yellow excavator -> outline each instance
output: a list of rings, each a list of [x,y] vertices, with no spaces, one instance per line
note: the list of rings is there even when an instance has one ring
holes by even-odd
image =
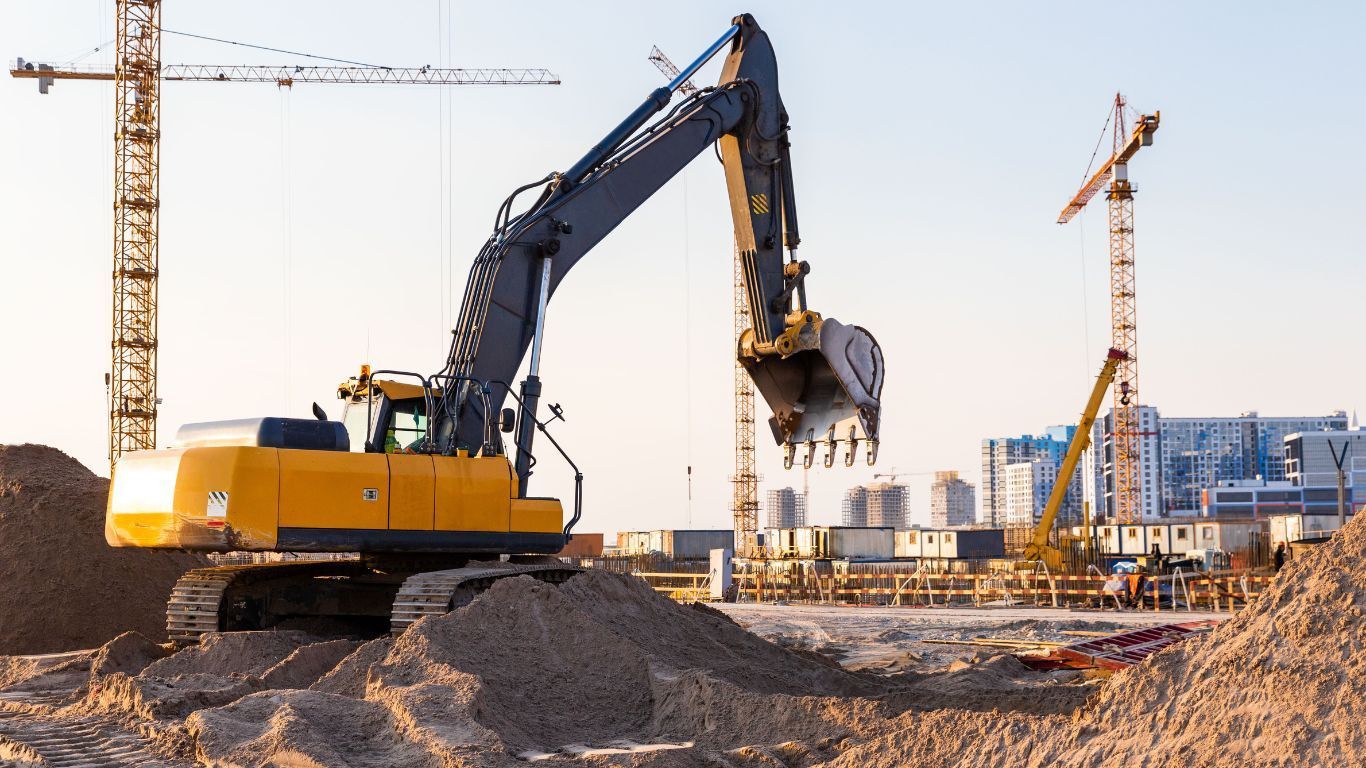
[[[539,419],[541,351],[547,304],[573,265],[696,156],[717,145],[724,169],[752,325],[735,352],[773,412],[770,425],[789,467],[800,450],[808,467],[823,444],[828,467],[841,447],[850,466],[861,443],[870,465],[877,458],[883,367],[882,351],[868,331],[821,316],[807,305],[807,262],[801,261],[787,115],[778,88],[776,59],[767,34],[744,14],[667,86],[658,89],[570,168],[518,188],[498,207],[494,230],[472,266],[446,363],[434,374],[367,368],[340,386],[343,420],[331,421],[315,403],[313,419],[271,417],[185,425],[171,448],[125,454],[114,467],[106,520],[106,540],[113,546],[220,552],[358,553],[358,557],[204,568],[185,574],[168,602],[168,632],[173,641],[192,644],[205,632],[303,626],[355,633],[401,632],[415,620],[460,606],[497,579],[521,573],[555,583],[576,572],[552,556],[564,547],[582,513],[582,476],[547,427],[564,415],[557,403],[546,420]],[[568,464],[576,477],[573,515],[566,524],[560,500],[533,496],[528,485],[538,461],[531,448],[538,432]],[[724,48],[728,50],[719,84],[674,100],[675,91]],[[668,354],[669,341],[648,350],[621,350],[630,355]],[[512,384],[529,350],[527,374],[514,391]],[[518,196],[535,190],[534,201],[516,213]]]
[[[1113,382],[1119,364],[1128,357],[1126,352],[1112,348],[1108,352],[1076,429],[1073,435],[1040,519],[1036,524],[1031,539],[1025,548],[1020,560],[1015,563],[1016,569],[1029,569],[1042,562],[1050,572],[1059,572],[1063,566],[1061,551],[1049,543],[1051,532],[1081,457],[1090,444],[1092,429],[1106,392]]]

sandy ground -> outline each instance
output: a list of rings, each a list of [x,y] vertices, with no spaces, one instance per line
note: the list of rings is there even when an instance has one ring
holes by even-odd
[[[801,605],[720,604],[715,606],[748,630],[784,646],[811,650],[833,657],[848,669],[890,672],[906,670],[929,672],[940,670],[956,661],[980,657],[983,649],[925,642],[929,640],[969,641],[980,637],[1063,642],[1077,642],[1086,638],[1066,635],[1064,631],[1118,632],[1177,621],[1222,620],[1230,617],[1227,613],[1193,612],[1078,611],[1046,608],[889,608]]]

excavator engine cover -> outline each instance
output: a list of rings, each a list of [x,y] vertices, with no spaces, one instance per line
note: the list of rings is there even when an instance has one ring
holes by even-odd
[[[770,423],[777,444],[827,440],[832,436],[838,441],[877,440],[880,416],[880,395],[885,374],[881,348],[871,334],[861,327],[844,325],[833,319],[822,319],[814,334],[805,334],[796,351],[783,355],[754,355],[745,353],[746,342],[742,339],[739,358],[773,413]]]

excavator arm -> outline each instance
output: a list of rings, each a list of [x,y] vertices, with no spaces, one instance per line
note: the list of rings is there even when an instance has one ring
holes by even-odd
[[[530,348],[529,374],[520,387],[516,440],[520,494],[525,495],[532,464],[531,446],[540,391],[539,366],[547,303],[576,263],[689,162],[718,142],[723,160],[752,325],[736,352],[775,414],[771,421],[776,442],[787,445],[789,463],[799,442],[806,444],[809,464],[817,439],[827,443],[826,466],[832,464],[837,443],[847,444],[846,463],[852,464],[856,443],[867,442],[869,464],[876,457],[883,365],[880,347],[867,331],[823,318],[806,306],[807,263],[797,260],[798,233],[786,114],[778,89],[776,59],[767,35],[749,15],[744,15],[668,86],[658,89],[567,171],[518,189],[499,209],[494,231],[471,268],[446,367],[437,378],[464,384],[447,388],[441,404],[453,427],[437,435],[435,450],[477,450],[486,445],[486,408],[496,413],[511,392],[511,382]],[[730,46],[720,83],[670,106],[674,91],[726,45]],[[522,214],[511,213],[517,195],[539,188],[539,196]],[[472,392],[483,381],[489,392]]]

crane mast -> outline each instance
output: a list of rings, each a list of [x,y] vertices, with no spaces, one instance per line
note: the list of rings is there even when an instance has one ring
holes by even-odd
[[[118,0],[116,11],[116,64],[114,68],[60,67],[18,60],[10,72],[13,77],[36,79],[44,95],[57,79],[114,81],[115,89],[114,253],[111,365],[106,377],[109,412],[109,458],[112,463],[125,452],[155,449],[157,428],[158,300],[159,256],[159,195],[160,81],[259,82],[289,87],[298,82],[362,84],[507,85],[555,85],[560,81],[546,69],[449,69],[433,68],[161,65],[161,0]]]
[[[1111,424],[1113,516],[1121,525],[1140,522],[1143,515],[1143,494],[1141,461],[1142,433],[1140,422],[1136,317],[1136,293],[1134,263],[1133,189],[1128,176],[1128,162],[1141,147],[1150,146],[1160,121],[1160,112],[1139,116],[1131,134],[1126,128],[1126,102],[1122,94],[1116,94],[1113,110],[1113,151],[1111,157],[1086,182],[1064,208],[1058,219],[1059,225],[1069,221],[1105,186],[1108,205],[1110,280],[1111,347],[1123,353],[1115,377]]]

